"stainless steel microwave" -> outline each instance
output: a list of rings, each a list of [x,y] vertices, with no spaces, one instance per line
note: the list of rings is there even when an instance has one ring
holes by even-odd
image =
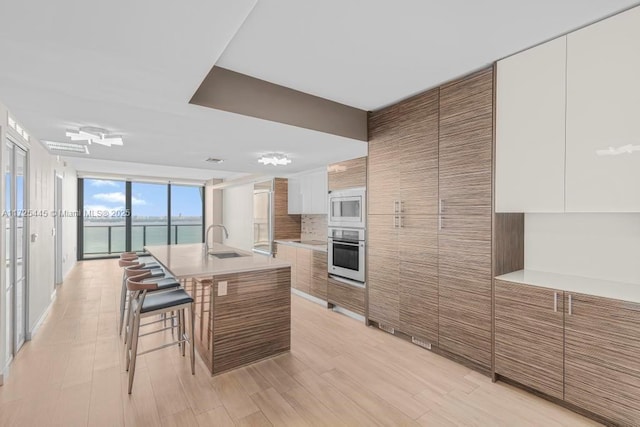
[[[366,216],[366,189],[362,187],[331,191],[328,196],[328,227],[365,228]]]

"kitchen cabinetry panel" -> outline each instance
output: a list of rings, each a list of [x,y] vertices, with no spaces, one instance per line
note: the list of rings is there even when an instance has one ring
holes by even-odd
[[[275,257],[277,258],[291,263],[291,287],[297,288],[296,265],[296,248],[291,246],[280,244],[276,244],[276,253]]]
[[[402,220],[401,227],[398,232],[399,238],[399,318],[401,331],[412,336],[424,339],[435,344],[438,338],[438,263],[437,220],[436,215],[426,216],[407,215]]]
[[[296,248],[296,289],[297,289],[308,294],[310,292],[311,280],[312,250],[301,248]]]
[[[368,243],[367,283],[369,299],[369,318],[379,323],[399,329],[399,291],[398,287],[399,273],[398,229],[394,227],[394,216],[386,215],[368,215]]]
[[[328,302],[344,308],[358,314],[363,315],[365,314],[365,289],[349,285],[333,279],[329,277],[327,284]]]
[[[301,219],[299,215],[288,215],[288,180],[284,178],[275,178],[273,184],[273,207],[274,211],[273,218],[273,240],[295,239],[300,237],[301,231]]]
[[[368,213],[372,215],[397,213],[394,201],[398,200],[398,190],[400,182],[400,170],[399,166],[400,156],[398,150],[398,123],[400,119],[400,109],[395,105],[377,112],[372,113],[369,120],[368,165]]]
[[[633,303],[574,293],[566,292],[565,310],[565,400],[593,412],[604,416],[619,424],[629,426],[636,425],[640,419],[640,332],[640,304]]]
[[[436,88],[400,103],[399,107],[401,119],[398,134],[399,166],[399,189],[397,197],[401,202],[402,214],[411,215],[438,214],[438,147],[439,89]]]
[[[439,90],[435,89],[411,98],[393,106],[372,114],[370,120],[369,163],[369,208],[371,214],[436,214],[438,203],[438,109]]]
[[[566,212],[640,212],[640,194],[635,185],[640,179],[640,98],[640,7],[632,9],[569,34],[567,41],[566,206]]]
[[[563,291],[495,280],[495,372],[537,390],[559,399],[564,398],[564,314]]]
[[[327,301],[327,279],[328,275],[327,260],[327,253],[320,251],[312,251],[311,281],[310,286],[309,293],[314,296]]]
[[[466,78],[444,86],[440,89],[439,154],[439,197],[441,201],[440,213],[461,215],[480,214],[490,215],[492,211],[492,180],[493,118],[492,110],[493,94],[493,69],[486,69]]]
[[[367,157],[362,157],[329,165],[327,169],[328,171],[328,190],[331,191],[359,187],[366,187]]]
[[[468,324],[460,322],[445,316],[439,318],[439,347],[444,350],[456,355],[461,356],[487,370],[491,365],[491,331]]]
[[[496,169],[495,200],[497,212],[564,212],[566,81],[566,36],[553,40],[497,62],[496,91]]]
[[[327,214],[327,170],[321,170],[295,176],[288,179],[288,214]]]
[[[449,216],[443,215],[441,219],[441,229],[438,238],[438,273],[441,287],[455,288],[467,292],[485,295],[491,292],[492,274],[491,245],[491,215]],[[459,303],[464,305],[464,300]],[[490,312],[486,315],[490,318]]]

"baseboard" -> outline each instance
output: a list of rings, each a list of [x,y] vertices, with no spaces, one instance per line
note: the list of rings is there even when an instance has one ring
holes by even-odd
[[[344,308],[340,306],[335,305],[330,309],[335,312],[342,314],[346,316],[364,323],[366,319],[365,318],[365,317],[361,315]]]
[[[327,306],[327,301],[323,300],[312,295],[306,293],[294,288],[291,288],[291,293],[292,293],[303,298],[307,300],[323,306],[326,308]]]
[[[0,370],[0,386],[4,385],[5,376],[6,377],[8,377],[11,360],[10,362],[9,360],[2,370]]]
[[[34,326],[26,334],[25,340],[29,341],[34,337],[38,330],[39,329],[49,313],[57,294],[57,287],[52,293],[50,298],[50,302],[49,304]]]

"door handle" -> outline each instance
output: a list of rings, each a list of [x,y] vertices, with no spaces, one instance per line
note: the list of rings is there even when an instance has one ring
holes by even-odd
[[[568,314],[571,315],[572,315],[572,296],[573,295],[569,294],[568,299]]]
[[[554,312],[557,312],[558,306],[558,293],[556,292],[554,292]]]

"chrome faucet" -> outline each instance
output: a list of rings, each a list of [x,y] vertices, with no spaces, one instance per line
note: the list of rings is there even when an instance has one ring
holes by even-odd
[[[220,224],[213,224],[208,227],[206,231],[205,246],[205,252],[208,253],[209,251],[209,232],[215,227],[221,227],[223,230],[226,238],[228,239],[229,235],[228,231],[224,225]]]

